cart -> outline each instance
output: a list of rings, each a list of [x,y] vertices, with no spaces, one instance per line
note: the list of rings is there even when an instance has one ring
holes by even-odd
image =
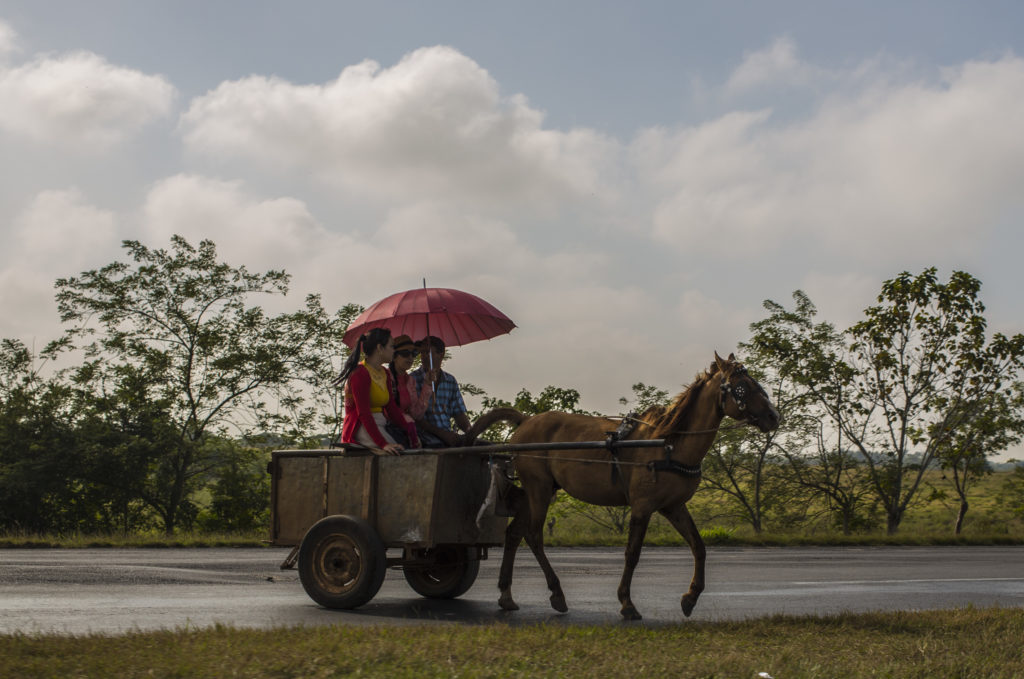
[[[367,603],[379,591],[388,568],[401,569],[408,583],[420,596],[447,600],[464,594],[473,584],[490,547],[502,546],[507,518],[489,513],[476,522],[492,481],[488,457],[474,452],[379,456],[355,445],[334,449],[274,451],[268,469],[272,478],[271,501],[271,545],[294,547],[281,568],[292,568],[297,561],[300,580],[309,597],[326,608],[351,609]]]
[[[665,450],[665,467],[655,463],[652,469],[671,469],[670,448],[663,439],[621,440],[613,431],[605,441],[498,444],[436,450],[411,449],[399,456],[377,456],[358,444],[342,444],[336,449],[274,451],[268,469],[271,475],[271,545],[293,547],[281,568],[298,567],[300,580],[309,597],[326,608],[353,609],[367,603],[379,591],[388,568],[401,569],[412,590],[427,598],[450,599],[464,594],[473,584],[490,547],[503,546],[509,511],[498,497],[492,512],[480,512],[492,484],[491,462],[543,450],[570,449],[610,449],[613,461],[594,460],[590,463],[619,465],[614,451],[622,447],[657,447]]]

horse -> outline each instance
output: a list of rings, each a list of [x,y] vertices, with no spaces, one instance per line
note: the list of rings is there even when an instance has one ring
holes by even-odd
[[[724,360],[715,352],[714,363],[666,407],[653,407],[635,419],[637,425],[622,440],[664,439],[666,447],[551,450],[513,456],[521,487],[520,497],[510,504],[514,516],[507,527],[498,585],[500,608],[507,611],[519,610],[511,594],[513,565],[520,542],[525,538],[545,575],[552,607],[561,613],[568,610],[560,582],[544,552],[543,527],[551,499],[558,488],[587,503],[603,506],[630,506],[631,511],[623,574],[617,592],[623,618],[636,621],[642,618],[630,596],[631,581],[653,511],[662,514],[687,541],[694,559],[694,571],[689,589],[681,598],[682,613],[689,618],[704,587],[705,546],[686,505],[699,486],[701,462],[710,448],[725,416],[767,432],[777,429],[781,417],[765,391],[732,354]],[[532,416],[511,417],[506,409],[494,416],[518,424],[509,440],[511,444],[605,440],[620,425],[616,419],[551,411]]]

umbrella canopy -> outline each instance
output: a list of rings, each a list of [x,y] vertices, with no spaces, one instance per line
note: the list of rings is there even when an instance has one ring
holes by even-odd
[[[360,336],[373,328],[384,327],[390,330],[393,336],[407,334],[415,341],[423,340],[429,334],[438,337],[448,346],[458,346],[508,333],[516,326],[509,318],[489,303],[472,294],[450,288],[419,288],[391,295],[370,306],[351,323],[343,338],[344,343],[353,348]]]

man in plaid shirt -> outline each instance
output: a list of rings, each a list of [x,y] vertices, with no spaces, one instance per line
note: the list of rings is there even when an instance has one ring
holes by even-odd
[[[420,343],[421,359],[421,366],[409,374],[415,381],[417,393],[422,391],[425,381],[433,386],[434,394],[422,419],[416,422],[423,447],[457,446],[463,438],[452,429],[452,420],[463,431],[468,430],[471,425],[458,382],[451,374],[441,370],[445,349],[444,341],[431,335]]]

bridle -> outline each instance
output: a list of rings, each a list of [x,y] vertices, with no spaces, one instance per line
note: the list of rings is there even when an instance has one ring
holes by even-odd
[[[734,385],[729,380],[734,376],[749,376],[745,367],[741,366],[736,366],[727,378],[723,375],[720,390],[720,396],[718,406],[719,414],[724,416],[727,399],[731,398],[741,413],[746,413],[747,407],[748,388],[744,384]],[[767,394],[761,386],[755,381],[752,380],[756,386],[759,393],[769,400]],[[753,415],[747,415],[748,421],[753,418]]]

